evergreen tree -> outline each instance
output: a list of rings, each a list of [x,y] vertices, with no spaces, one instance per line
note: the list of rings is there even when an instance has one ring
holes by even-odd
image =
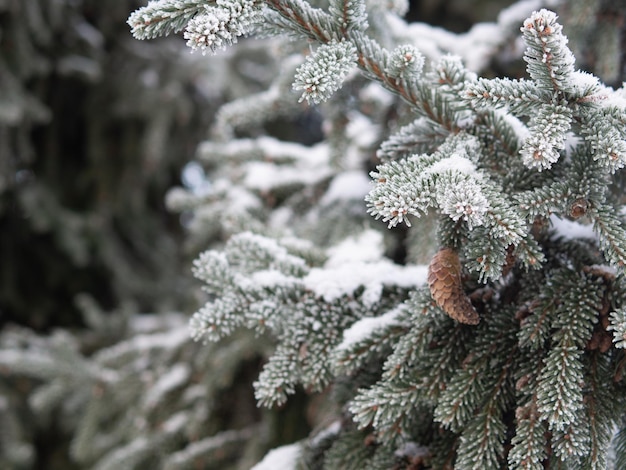
[[[211,298],[191,319],[192,334],[196,340],[216,341],[244,327],[273,334],[277,346],[255,384],[256,398],[264,406],[281,405],[298,387],[321,392],[331,384],[342,413],[338,422],[302,444],[299,460],[307,468],[389,468],[408,465],[441,468],[606,468],[613,428],[620,425],[624,409],[621,375],[626,237],[621,209],[623,168],[626,163],[623,90],[612,90],[592,75],[576,69],[574,56],[554,12],[536,9],[521,25],[527,76],[522,78],[484,78],[475,74],[490,56],[470,49],[488,41],[486,30],[469,31],[464,44],[436,45],[459,56],[434,54],[413,28],[397,19],[407,6],[396,1],[389,12],[363,1],[333,1],[323,4],[283,0],[258,1],[174,2],[164,0],[150,3],[128,18],[134,33],[140,40],[182,29],[190,47],[209,53],[233,44],[244,34],[284,35],[308,41],[312,51],[296,67],[292,87],[308,105],[322,105],[326,147],[303,148],[261,137],[238,142],[224,132],[251,100],[245,98],[222,110],[222,142],[208,143],[201,155],[218,168],[225,157],[241,162],[239,180],[257,202],[252,213],[241,204],[226,214],[210,201],[199,203],[203,214],[225,224],[235,210],[244,210],[242,221],[224,247],[202,254],[194,267]],[[410,228],[395,236],[396,265],[386,259],[380,232],[353,218],[366,185],[357,179],[378,145],[376,168],[370,174],[375,184],[365,195],[368,213],[392,229],[403,224]],[[361,101],[376,88],[392,92],[373,110],[400,109],[403,126],[388,136]],[[286,186],[310,186],[309,197],[319,201],[312,207]],[[362,120],[375,127],[352,138],[349,131]],[[507,40],[493,25],[490,47]],[[428,270],[412,262],[431,251]],[[258,196],[268,199],[273,213],[254,217],[265,206]],[[267,120],[269,107],[257,107],[255,115]],[[180,193],[173,204],[192,203]],[[290,166],[301,171],[286,180]],[[363,234],[350,236],[356,222]],[[342,128],[334,116],[348,116]],[[371,137],[360,145],[349,139]],[[299,210],[294,210],[293,197],[299,197]],[[304,236],[316,245],[303,247]],[[226,193],[238,186],[221,185]],[[511,18],[501,14],[500,26]]]
[[[287,443],[268,453],[254,469],[463,469],[626,468],[624,353],[626,346],[624,176],[626,161],[626,90],[607,87],[597,76],[577,69],[574,55],[551,2],[521,1],[500,13],[495,23],[478,24],[462,35],[402,19],[409,6],[405,0],[155,0],[130,15],[128,22],[136,38],[145,39],[180,32],[193,50],[212,55],[208,63],[235,64],[238,51],[264,55],[264,64],[246,73],[267,78],[241,91],[219,109],[208,140],[198,146],[195,184],[170,190],[166,202],[185,219],[190,248],[211,247],[196,258],[192,272],[204,285],[203,304],[188,323],[195,343],[186,340],[181,314],[117,320],[82,302],[91,334],[39,337],[26,330],[8,329],[0,338],[0,369],[8,378],[0,405],[0,421],[11,440],[2,448],[4,463],[29,469],[34,451],[20,412],[42,421],[55,413],[73,438],[69,457],[77,466],[99,468],[248,468],[264,448]],[[236,372],[247,357],[254,369],[260,356],[266,359],[252,386],[261,410],[289,407],[305,394],[318,397],[307,405],[314,429],[307,438],[271,439],[280,424],[268,410],[255,419],[220,419],[220,410],[210,407],[221,390],[238,379]],[[581,62],[608,82],[620,84],[619,40],[599,60]],[[615,37],[625,11],[596,1],[587,18],[592,24],[610,13]],[[493,71],[516,66],[511,55],[523,55],[525,75],[493,78]],[[571,2],[563,17],[580,20],[583,2]],[[26,405],[15,395],[21,384],[30,398]]]

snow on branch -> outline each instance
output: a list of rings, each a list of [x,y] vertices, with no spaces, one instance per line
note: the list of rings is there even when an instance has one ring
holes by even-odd
[[[478,152],[478,142],[471,136],[451,137],[434,155],[415,155],[401,162],[392,161],[377,167],[377,171],[370,174],[378,183],[366,198],[369,212],[376,218],[380,218],[391,227],[403,222],[410,226],[409,215],[420,217],[426,213],[429,207],[437,206],[445,214],[456,221],[462,219],[471,227],[483,225],[483,216],[489,208],[489,204],[481,188],[484,179],[469,156]]]
[[[214,52],[236,43],[238,37],[247,33],[254,24],[260,22],[259,2],[255,0],[217,0],[215,6],[207,6],[203,12],[190,20],[184,33],[184,37],[187,41],[187,45],[193,50],[200,50],[203,54],[207,52]]]
[[[159,27],[150,25],[150,10],[165,18],[173,2],[155,2],[134,19],[138,37],[187,28],[184,34],[191,48],[209,52],[234,43],[242,34],[257,32],[300,40],[277,60],[282,70],[270,88],[222,107],[218,119],[225,142],[212,142],[201,149],[201,159],[216,174],[211,195],[216,200],[230,184],[253,198],[260,214],[253,229],[220,230],[220,249],[203,253],[193,266],[208,295],[206,304],[194,314],[189,324],[194,339],[216,342],[242,328],[269,335],[277,344],[254,385],[257,402],[264,406],[281,405],[301,387],[312,393],[335,385],[357,429],[339,430],[329,452],[311,439],[308,444],[333,467],[343,445],[374,467],[378,457],[386,469],[398,450],[426,435],[433,467],[494,468],[503,465],[537,467],[547,463],[574,468],[600,468],[610,442],[603,429],[611,429],[625,407],[606,398],[621,387],[622,361],[614,348],[624,347],[623,269],[626,264],[626,238],[621,171],[626,164],[626,106],[622,91],[613,91],[591,75],[575,70],[574,56],[555,13],[540,8],[550,2],[525,0],[500,15],[498,24],[475,25],[465,36],[418,24],[408,24],[389,10],[406,11],[407,2],[268,0],[219,0],[181,3],[186,9]],[[302,101],[320,106],[322,143],[305,146],[262,137],[236,139],[232,137],[264,134],[269,119],[299,116]],[[521,27],[528,78],[481,78],[476,74],[512,42],[522,19],[535,9]],[[258,467],[303,464],[310,449],[298,444],[270,457]],[[351,75],[357,67],[369,81],[391,92],[387,101],[366,102],[363,92],[351,93],[366,81]],[[181,366],[154,383],[150,403],[184,380],[188,371]],[[279,238],[285,234],[309,237],[322,247],[312,257]],[[221,220],[238,209],[225,207],[206,203],[205,210]],[[390,229],[405,223],[411,230],[366,230],[372,219],[381,219]],[[368,185],[365,171],[375,166],[361,214],[356,203]],[[432,258],[429,288],[425,288],[427,269],[414,260]],[[357,116],[368,123],[352,136]],[[448,449],[454,461],[445,461],[436,449]],[[376,446],[362,445],[367,436]],[[300,52],[311,51],[303,63]],[[290,223],[307,219],[304,227]],[[350,79],[350,89],[338,91]],[[358,436],[354,447],[345,443]],[[353,468],[367,468],[360,460]]]

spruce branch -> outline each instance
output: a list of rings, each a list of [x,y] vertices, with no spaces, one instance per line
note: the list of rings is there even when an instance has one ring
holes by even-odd
[[[504,444],[506,437],[506,426],[501,417],[501,408],[494,406],[492,401],[485,408],[468,423],[461,435],[457,453],[456,468],[497,468],[501,467],[504,454]]]
[[[517,314],[522,317],[518,336],[520,347],[528,348],[532,351],[539,351],[544,345],[551,331],[551,327],[554,313],[557,292],[547,286],[546,291],[541,293],[536,300],[527,305],[522,306]],[[547,295],[556,295],[553,297],[547,297]]]
[[[336,27],[330,15],[318,8],[314,8],[308,3],[302,0],[266,0],[267,6],[278,14],[285,20],[280,23],[280,25],[311,39],[315,40],[323,44],[329,43],[333,40],[339,41],[341,37],[336,31]]]
[[[476,170],[470,156],[477,150],[478,143],[472,136],[460,135],[451,137],[432,155],[414,155],[402,162],[392,161],[377,167],[377,171],[370,175],[379,182],[366,198],[369,212],[376,218],[381,218],[391,227],[403,222],[410,226],[409,215],[420,217],[430,206],[437,206],[454,220],[462,219],[472,225],[481,225],[483,221],[482,217],[490,207],[481,190],[482,177]]]
[[[171,33],[181,31],[192,18],[205,11],[207,4],[207,0],[151,0],[147,5],[137,10],[130,15],[127,22],[130,27],[134,37],[138,39],[151,39]]]
[[[364,317],[353,324],[349,329],[344,332],[344,339],[333,352],[333,371],[336,376],[343,375],[351,375],[355,373],[369,361],[373,359],[377,354],[381,354],[390,344],[395,344],[399,338],[407,334],[408,325],[412,324],[409,306],[405,303],[379,317]],[[369,333],[362,337],[358,335],[356,340],[350,336],[355,332],[365,331]],[[378,323],[382,323],[381,327],[373,327]]]
[[[299,101],[307,100],[307,102],[317,104],[328,99],[340,86],[350,71],[351,67],[356,64],[356,49],[349,41],[341,41],[322,45],[297,69],[292,89],[303,91]]]
[[[565,146],[566,133],[570,129],[572,116],[571,111],[567,108],[563,106],[548,106],[540,106],[536,113],[532,116],[529,125],[530,134],[525,141],[520,151],[523,163],[530,168],[535,168],[540,171],[550,168],[553,164],[557,162],[560,156],[560,152]]]
[[[466,242],[463,247],[462,253],[465,260],[464,266],[471,271],[477,272],[481,282],[486,282],[491,279],[497,279],[501,277],[506,262],[509,245],[505,243],[499,238],[493,237],[488,229],[481,227],[471,232],[471,236]]]
[[[571,196],[571,191],[570,186],[561,181],[557,181],[551,184],[547,184],[534,189],[518,193],[515,196],[520,209],[528,220],[532,220],[536,217],[541,217],[555,213],[561,213],[565,212],[566,204]]]
[[[547,422],[552,430],[558,430],[562,431],[569,428],[579,417],[579,411],[583,409],[583,395],[580,386],[582,382],[584,369],[582,353],[578,348],[564,344],[550,350],[545,360],[545,364],[539,377],[538,382],[537,399],[538,411]]]
[[[409,380],[420,381],[420,392],[429,403],[435,403],[445,389],[446,385],[459,363],[466,355],[473,329],[466,327],[460,323],[452,321],[448,316],[442,315],[438,307],[434,305],[429,290],[423,290],[413,294],[409,302],[415,310],[413,318],[414,326],[394,347],[393,353],[389,355],[384,365],[384,372],[383,379],[388,380]]]
[[[528,71],[530,75],[540,88],[561,92],[568,92],[572,90],[571,79],[574,69],[574,56],[567,46],[568,39],[562,34],[562,27],[557,21],[557,15],[553,12],[543,9],[532,14],[530,18],[525,21],[521,29],[527,46],[524,57],[528,65]]]
[[[478,78],[476,81],[468,83],[462,97],[467,101],[469,105],[475,108],[496,108],[494,109],[506,108],[513,113],[527,114],[531,114],[530,110],[547,102],[552,102],[554,94],[549,91],[539,88],[535,83],[522,79],[515,80],[507,78],[496,78],[492,79]]]
[[[617,268],[624,268],[626,265],[626,230],[624,227],[624,222],[616,214],[614,209],[610,207],[601,207],[592,207],[588,212],[594,223],[594,229],[599,237],[599,244],[608,260],[611,264]]]
[[[621,308],[610,313],[610,324],[608,330],[612,331],[613,339],[615,346],[622,349],[626,349],[626,308]]]
[[[591,358],[591,366],[589,370],[589,380],[590,388],[589,393],[585,396],[588,416],[590,440],[590,453],[585,457],[584,467],[601,470],[607,468],[609,459],[609,449],[614,432],[615,418],[611,412],[616,399],[621,402],[623,399],[611,378],[612,373],[610,360],[605,356],[595,353]],[[608,387],[604,384],[613,384]]]
[[[584,398],[582,386],[586,359],[583,355],[583,350],[591,336],[603,296],[603,286],[592,278],[577,279],[573,273],[563,273],[565,282],[570,284],[570,288],[563,292],[561,300],[562,304],[556,308],[562,313],[554,318],[553,327],[558,329],[554,335],[555,347],[550,349],[544,360],[544,365],[537,382],[537,408],[555,435],[555,450],[564,458],[569,458],[570,454],[577,456],[585,455],[589,445],[587,434],[582,430],[588,421],[585,411],[588,405]],[[567,312],[571,315],[566,320],[562,312]],[[564,437],[575,432],[576,436]],[[579,288],[574,290],[574,284],[578,284]],[[573,443],[578,437],[581,442]]]
[[[541,420],[537,409],[536,396],[534,396],[524,405],[517,408],[515,412],[516,424],[516,433],[511,442],[512,448],[508,455],[508,463],[510,468],[517,468],[525,470],[540,470],[544,469],[543,463],[547,456],[545,437],[547,430],[545,423]]]
[[[367,439],[367,433],[363,431],[348,430],[339,434],[325,454],[324,463],[324,468],[341,468],[347,470],[362,470],[369,467],[375,454],[379,447],[372,445],[362,445]]]
[[[552,457],[552,465],[563,464],[575,467],[581,467],[584,458],[590,454],[591,450],[590,445],[589,425],[587,417],[583,410],[577,410],[574,414],[575,418],[574,422],[563,429],[557,429],[552,431],[552,436],[551,445],[554,450]]]
[[[242,429],[222,432],[217,435],[208,437],[195,441],[186,448],[182,450],[169,454],[165,460],[163,466],[163,470],[181,470],[192,467],[200,462],[214,463],[225,460],[225,456],[234,455],[241,452],[242,448],[253,436],[258,435],[264,431],[263,427],[257,424],[253,424]]]
[[[363,30],[367,29],[368,25],[367,18],[367,13],[365,0],[330,0],[329,5],[329,12],[334,19],[341,32],[344,37],[351,29]]]
[[[589,142],[594,160],[599,162],[612,173],[626,166],[626,133],[624,130],[624,117],[625,113],[624,109],[615,107],[613,108],[604,108],[586,116],[582,130],[585,139]]]
[[[214,52],[236,43],[238,37],[247,33],[254,24],[260,22],[259,0],[216,0],[215,6],[207,6],[203,12],[193,17],[188,22],[183,36],[187,41],[187,45],[193,50],[199,50],[204,54],[209,51]]]
[[[417,384],[401,381],[381,382],[368,389],[361,389],[351,403],[349,409],[360,429],[371,426],[377,430],[377,436],[382,442],[389,443],[400,440],[411,431],[409,424],[411,420],[406,411],[407,406],[413,409],[418,409],[421,397]]]
[[[377,153],[377,157],[384,162],[388,160],[396,160],[409,157],[412,154],[417,154],[430,153],[443,143],[444,139],[449,135],[449,131],[444,128],[437,123],[427,118],[421,117],[411,123],[404,126],[382,143],[380,148]]]
[[[613,447],[615,450],[616,455],[615,462],[616,468],[622,468],[626,463],[626,428],[623,422],[620,425],[619,431],[616,433],[613,439]]]

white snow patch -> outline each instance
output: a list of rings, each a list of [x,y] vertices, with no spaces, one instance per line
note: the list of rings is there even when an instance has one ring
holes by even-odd
[[[406,442],[394,452],[394,455],[401,458],[405,458],[426,457],[430,455],[430,449],[426,446],[421,446],[414,442]]]
[[[600,83],[597,77],[590,73],[579,70],[576,70],[569,76],[572,81],[572,85],[580,90],[583,90],[588,88],[595,89],[600,89]]]
[[[386,89],[376,82],[371,82],[360,90],[359,95],[361,101],[371,101],[376,102],[379,106],[383,107],[387,107],[392,105],[394,100],[394,95]]]
[[[367,230],[355,237],[350,237],[327,251],[329,257],[323,268],[313,268],[303,279],[304,286],[319,296],[330,302],[346,295],[351,295],[360,287],[364,287],[362,301],[367,305],[372,305],[379,301],[384,285],[393,285],[407,288],[421,285],[426,282],[427,266],[406,266],[398,265],[383,257],[384,247],[383,234],[374,230]]]
[[[166,434],[173,434],[179,432],[184,429],[186,425],[189,421],[189,417],[186,412],[180,412],[175,414],[164,422],[162,423],[161,428]]]
[[[494,23],[477,23],[465,34],[454,34],[442,28],[433,26],[423,23],[410,23],[406,29],[406,36],[410,37],[410,42],[416,46],[428,59],[436,61],[445,54],[451,54],[460,56],[468,69],[475,72],[484,68],[489,60],[493,55],[493,51],[505,41],[506,37],[501,28]]]
[[[221,178],[213,182],[212,190],[212,194],[218,194],[223,201],[223,205],[227,208],[230,213],[237,212],[242,212],[248,209],[252,209],[260,207],[261,203],[254,194],[238,185],[233,185],[232,180],[225,178]],[[214,215],[215,208],[210,205],[210,212]]]
[[[609,105],[617,107],[621,109],[626,109],[626,82],[623,82],[621,87],[613,92],[610,96],[610,98],[602,102],[608,107]]]
[[[339,174],[333,179],[324,195],[320,200],[320,204],[324,206],[332,204],[339,201],[354,200],[363,200],[371,188],[371,179],[361,171],[350,171]]]
[[[240,212],[261,207],[261,204],[257,197],[252,193],[239,186],[233,185],[228,190],[223,205],[226,211],[232,213]]]
[[[293,218],[294,214],[293,210],[290,207],[285,206],[279,207],[272,211],[269,217],[268,224],[269,228],[277,228],[281,230],[288,226],[290,220]]]
[[[343,339],[336,349],[337,351],[349,349],[353,345],[371,336],[374,331],[379,330],[387,326],[394,325],[400,325],[398,317],[402,311],[402,307],[397,307],[380,316],[376,317],[369,317],[363,318],[354,323],[350,328],[346,329],[343,333]]]
[[[469,70],[476,71],[484,69],[488,64],[495,50],[503,41],[504,35],[498,25],[491,23],[477,23],[472,27],[468,33],[460,37],[453,52],[462,57],[466,66]]]
[[[379,301],[384,285],[392,285],[406,288],[419,286],[426,282],[427,266],[403,266],[397,265],[387,260],[382,260],[377,262],[364,262],[360,261],[348,262],[342,265],[328,268],[313,268],[303,280],[305,287],[312,291],[318,296],[324,298],[327,302],[331,302],[345,295],[352,295],[361,285],[365,288],[362,299],[365,305],[372,305]]]
[[[236,281],[239,286],[243,288],[263,287],[264,288],[274,288],[278,286],[291,286],[299,282],[299,280],[291,276],[289,276],[275,269],[268,269],[255,272],[251,274],[237,276]]]
[[[148,391],[145,398],[145,406],[149,409],[159,404],[159,403],[168,392],[184,384],[189,378],[191,374],[191,369],[187,364],[179,363],[174,365],[171,369],[160,377]]]
[[[277,165],[270,162],[250,162],[245,165],[246,173],[244,184],[250,189],[262,192],[268,192],[275,188],[299,184],[310,185],[322,179],[319,172],[310,168],[305,171],[301,169],[290,166]]]
[[[188,208],[192,206],[196,199],[194,195],[188,191],[180,187],[171,188],[166,194],[165,199],[166,207],[174,212],[181,212]]]
[[[281,263],[289,264],[293,266],[300,266],[304,267],[306,263],[304,260],[298,257],[291,255],[286,248],[280,245],[276,240],[250,232],[243,232],[235,236],[239,240],[244,240],[249,244],[258,246],[262,250],[266,251],[271,257],[275,259],[277,263]]]
[[[320,143],[310,147],[298,143],[282,141],[275,138],[264,136],[257,139],[256,141],[264,156],[275,161],[295,161],[320,162],[327,162],[329,157],[328,149],[328,145],[324,143]]]
[[[248,188],[262,192],[267,192],[274,188],[298,184],[308,185],[317,183],[331,174],[331,170],[328,166],[329,153],[327,144],[319,144],[311,147],[290,143],[284,143],[271,139],[264,139],[262,147],[264,154],[274,161],[252,161],[243,165],[245,172],[244,183]],[[293,162],[290,164],[282,164],[274,162],[283,159]]]
[[[351,112],[348,116],[349,121],[346,130],[347,135],[358,147],[365,148],[369,147],[376,143],[378,139],[380,131],[380,126],[376,124],[359,112]]]
[[[151,350],[173,350],[179,347],[186,342],[190,341],[187,326],[184,325],[163,333],[147,334],[141,334],[96,353],[94,357],[98,362],[105,363],[115,360],[126,355],[135,354],[141,352],[147,352]]]
[[[254,155],[257,148],[256,142],[251,139],[234,139],[227,142],[219,143],[211,141],[205,141],[200,143],[195,154],[199,160],[205,162],[211,162],[220,160],[227,155],[231,157],[242,155]]]
[[[593,229],[592,225],[584,225],[578,222],[562,219],[553,214],[550,218],[552,227],[555,229],[555,237],[560,237],[566,240],[583,239],[596,239],[596,235]]]
[[[524,142],[530,133],[528,128],[521,120],[514,116],[510,113],[502,109],[497,109],[495,112],[496,115],[504,120],[512,129],[515,133],[520,142]]]
[[[437,162],[432,165],[426,170],[425,174],[438,173],[442,173],[448,171],[454,171],[470,175],[474,174],[476,170],[475,164],[467,158],[456,153],[453,153],[452,155]]]
[[[292,276],[288,276],[277,270],[264,270],[253,273],[252,280],[256,285],[264,287],[271,287],[279,285],[289,285],[294,284],[295,280]]]
[[[301,454],[301,448],[300,444],[296,443],[279,447],[268,452],[261,462],[252,467],[251,470],[295,470]]]
[[[188,320],[188,316],[178,313],[164,313],[162,314],[146,314],[133,316],[130,321],[130,325],[133,332],[138,333],[146,333],[157,332],[160,330],[168,330],[185,325]]]
[[[325,265],[327,267],[340,266],[348,262],[361,261],[375,261],[383,259],[384,245],[384,240],[383,236],[380,232],[373,230],[366,230],[360,234],[352,237],[348,237],[337,245],[327,250],[329,257]]]

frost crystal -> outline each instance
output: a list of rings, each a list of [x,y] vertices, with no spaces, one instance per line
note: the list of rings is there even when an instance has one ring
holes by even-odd
[[[526,142],[520,153],[524,164],[530,168],[535,168],[540,171],[549,168],[558,161],[560,154],[550,142],[545,140],[541,135],[532,135]]]
[[[471,180],[465,180],[453,185],[440,185],[437,191],[437,200],[440,206],[442,213],[449,215],[454,221],[463,220],[467,223],[470,230],[483,224],[485,214],[489,208],[489,203],[483,194],[478,184]]]
[[[398,79],[409,76],[416,78],[421,74],[425,60],[423,56],[416,48],[411,45],[402,45],[397,47],[391,52],[389,64],[386,71],[390,76]]]
[[[217,0],[216,6],[206,7],[205,12],[190,20],[184,34],[188,46],[194,50],[200,50],[203,54],[209,51],[214,52],[218,49],[222,49],[237,42],[237,37],[244,35],[253,23],[257,21],[257,11],[254,1],[246,0]]]
[[[333,93],[341,87],[343,81],[351,69],[356,63],[357,58],[355,46],[351,43],[343,41],[320,46],[315,53],[307,58],[306,62],[298,68],[293,86],[293,90],[303,90],[300,102],[306,99],[308,103],[313,103],[317,104],[328,99]]]

